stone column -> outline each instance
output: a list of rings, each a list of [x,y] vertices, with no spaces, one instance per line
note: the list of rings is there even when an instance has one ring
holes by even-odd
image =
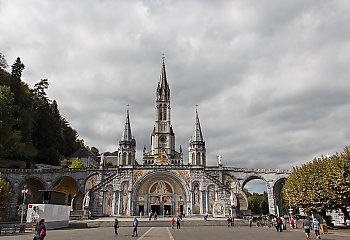
[[[200,212],[198,213],[203,214],[203,204],[202,195],[202,191],[199,191],[200,199],[199,198]]]
[[[102,193],[102,197],[101,206],[102,204],[101,209],[101,214],[104,215],[106,214],[106,204],[107,200],[106,197],[107,193],[106,195],[107,191],[105,190],[103,190]]]
[[[118,192],[116,191],[113,192],[112,208],[112,215],[116,215],[116,209],[118,198]]]
[[[206,199],[206,211],[209,215],[209,196],[208,191],[205,191]]]
[[[128,203],[127,210],[127,214],[129,217],[132,213],[132,205],[131,207],[132,202],[131,195],[131,191],[128,191]]]
[[[193,203],[193,192],[194,191],[190,190],[190,206],[187,208],[190,210],[186,210],[189,212],[186,214],[191,215],[192,215]]]
[[[117,211],[117,215],[120,215],[121,213],[121,191],[118,191],[118,204]]]
[[[202,190],[201,193],[200,203],[201,207],[200,209],[200,213],[203,214],[207,211],[206,208],[206,193],[205,195],[206,191],[204,190]]]
[[[267,182],[267,193],[268,197],[269,211],[270,214],[276,215],[275,201],[274,197],[273,188],[273,182]]]

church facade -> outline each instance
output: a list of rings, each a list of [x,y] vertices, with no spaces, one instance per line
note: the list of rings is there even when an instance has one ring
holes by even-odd
[[[87,189],[84,204],[90,210],[92,215],[136,215],[154,213],[168,215],[186,214],[187,215],[208,213],[214,216],[224,216],[230,214],[241,214],[248,209],[247,199],[242,190],[245,183],[252,179],[259,178],[266,180],[268,185],[270,210],[271,214],[276,214],[276,206],[279,202],[275,200],[278,191],[275,185],[280,180],[279,185],[283,185],[288,173],[284,171],[277,172],[263,169],[255,170],[233,168],[223,166],[219,157],[217,166],[207,166],[206,149],[197,109],[196,109],[193,133],[190,138],[188,148],[188,163],[184,163],[184,153],[181,147],[177,150],[175,146],[175,134],[171,121],[170,89],[166,73],[165,63],[163,58],[160,76],[156,91],[156,114],[151,139],[151,149],[144,148],[142,162],[137,162],[135,158],[136,146],[136,141],[132,136],[129,111],[127,113],[125,125],[117,152],[102,157],[101,163],[112,162],[117,168],[115,172],[110,172],[112,169],[104,171],[95,178],[95,184],[101,184],[98,188]]]

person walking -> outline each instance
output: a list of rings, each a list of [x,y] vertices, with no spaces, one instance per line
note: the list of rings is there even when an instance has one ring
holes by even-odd
[[[314,218],[313,222],[312,223],[312,228],[313,228],[317,239],[321,239],[320,236],[320,224],[318,220],[316,219],[318,218]]]
[[[253,222],[251,218],[249,220],[249,225],[251,229],[252,227]]]
[[[180,221],[181,221],[179,217],[178,217],[176,222],[177,226],[177,229],[180,229],[180,223],[181,225]]]
[[[229,215],[227,218],[227,226],[230,227],[231,223],[231,219]]]
[[[46,235],[46,231],[45,220],[43,219],[41,219],[38,224],[37,229],[36,227],[35,234],[33,240],[44,240],[44,239]]]
[[[231,226],[234,227],[234,217],[231,217]]]
[[[292,230],[293,229],[295,228],[295,221],[293,217],[292,217],[290,222]]]
[[[117,218],[115,218],[114,223],[114,228],[115,236],[118,235],[119,222]]]
[[[152,212],[153,211],[149,212],[149,221],[151,221],[152,217]]]
[[[154,215],[154,220],[157,220],[157,212],[155,212]]]
[[[138,225],[138,220],[135,216],[134,218],[132,226],[135,228],[133,228],[133,232],[132,237],[137,237],[138,235],[137,231]]]
[[[172,229],[174,229],[175,221],[174,216],[171,221]]]
[[[311,223],[309,219],[309,217],[307,217],[303,222],[303,227],[305,234],[308,240],[309,238],[310,240],[310,233]]]
[[[282,232],[283,231],[282,226],[283,222],[282,224],[282,221],[280,217],[277,217],[276,222],[276,231],[278,232]]]

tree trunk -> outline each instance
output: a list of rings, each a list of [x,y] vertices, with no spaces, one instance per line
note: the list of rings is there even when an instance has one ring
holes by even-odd
[[[327,218],[326,211],[322,211],[321,213],[320,211],[320,214],[323,218],[325,221],[327,226],[332,226],[331,220],[328,216]]]
[[[346,207],[342,207],[340,208],[342,212],[344,215],[344,220],[350,219],[350,217],[349,212],[348,212]]]

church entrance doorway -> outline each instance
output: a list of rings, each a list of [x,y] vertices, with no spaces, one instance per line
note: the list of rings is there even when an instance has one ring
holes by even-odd
[[[180,211],[179,211],[182,216],[184,212],[184,208],[183,205],[180,205]]]
[[[157,213],[158,216],[160,213],[160,205],[151,205],[151,210],[153,214],[156,213]]]
[[[164,205],[164,211],[165,215],[171,215],[171,205]]]
[[[139,215],[144,215],[144,205],[139,205]]]
[[[136,182],[136,193],[133,198],[134,198],[134,206],[133,213],[140,213],[139,205],[144,205],[144,214],[148,216],[151,212],[153,214],[156,213],[160,216],[167,215],[177,215],[181,213],[184,213],[187,208],[185,200],[186,200],[186,191],[181,179],[173,173],[165,173],[161,172],[157,173],[152,172],[149,177],[143,178],[139,185]]]

